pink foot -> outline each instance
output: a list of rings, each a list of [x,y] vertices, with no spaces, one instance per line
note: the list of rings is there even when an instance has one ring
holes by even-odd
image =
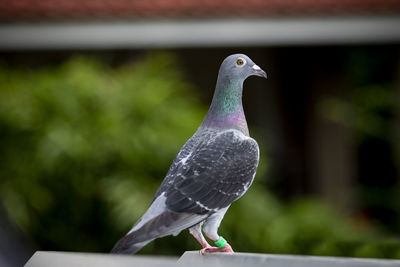
[[[200,250],[200,252],[203,256],[206,253],[224,252],[229,252],[233,253],[234,252],[230,245],[227,243],[223,248],[213,247],[206,247]]]
[[[208,252],[209,249],[219,249],[217,247],[207,246],[205,247],[204,247],[200,250],[200,254],[203,255]]]

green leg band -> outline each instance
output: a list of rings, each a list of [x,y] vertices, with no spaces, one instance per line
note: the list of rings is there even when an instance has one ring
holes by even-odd
[[[215,245],[219,248],[223,248],[227,243],[227,242],[221,235],[219,238],[215,243]]]

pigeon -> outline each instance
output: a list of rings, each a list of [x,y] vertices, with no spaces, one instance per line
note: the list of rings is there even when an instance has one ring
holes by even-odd
[[[233,54],[224,59],[220,67],[215,90],[211,105],[201,125],[191,138],[185,143],[173,161],[164,179],[155,195],[149,208],[129,232],[116,243],[111,252],[119,254],[134,254],[147,244],[155,239],[170,235],[176,235],[188,228],[190,233],[202,246],[200,253],[227,252],[233,252],[232,248],[226,240],[218,234],[218,229],[225,214],[232,203],[244,195],[252,183],[255,176],[259,160],[259,148],[257,142],[249,136],[249,132],[242,104],[243,83],[246,78],[253,75],[267,78],[266,73],[247,56],[243,54]],[[217,245],[212,247],[204,237],[202,232]]]

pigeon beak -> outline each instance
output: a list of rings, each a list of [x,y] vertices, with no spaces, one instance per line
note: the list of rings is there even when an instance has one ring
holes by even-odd
[[[254,71],[255,69],[255,75],[262,77],[267,78],[267,76],[266,72],[261,69],[258,65],[254,64],[252,68]]]

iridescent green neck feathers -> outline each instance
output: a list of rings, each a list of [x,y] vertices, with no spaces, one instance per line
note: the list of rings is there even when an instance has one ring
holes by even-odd
[[[243,109],[242,102],[243,80],[237,79],[230,79],[226,76],[219,76],[214,95],[210,108],[202,125],[201,126],[225,129],[230,129],[230,128],[239,130],[248,136],[248,129]]]

